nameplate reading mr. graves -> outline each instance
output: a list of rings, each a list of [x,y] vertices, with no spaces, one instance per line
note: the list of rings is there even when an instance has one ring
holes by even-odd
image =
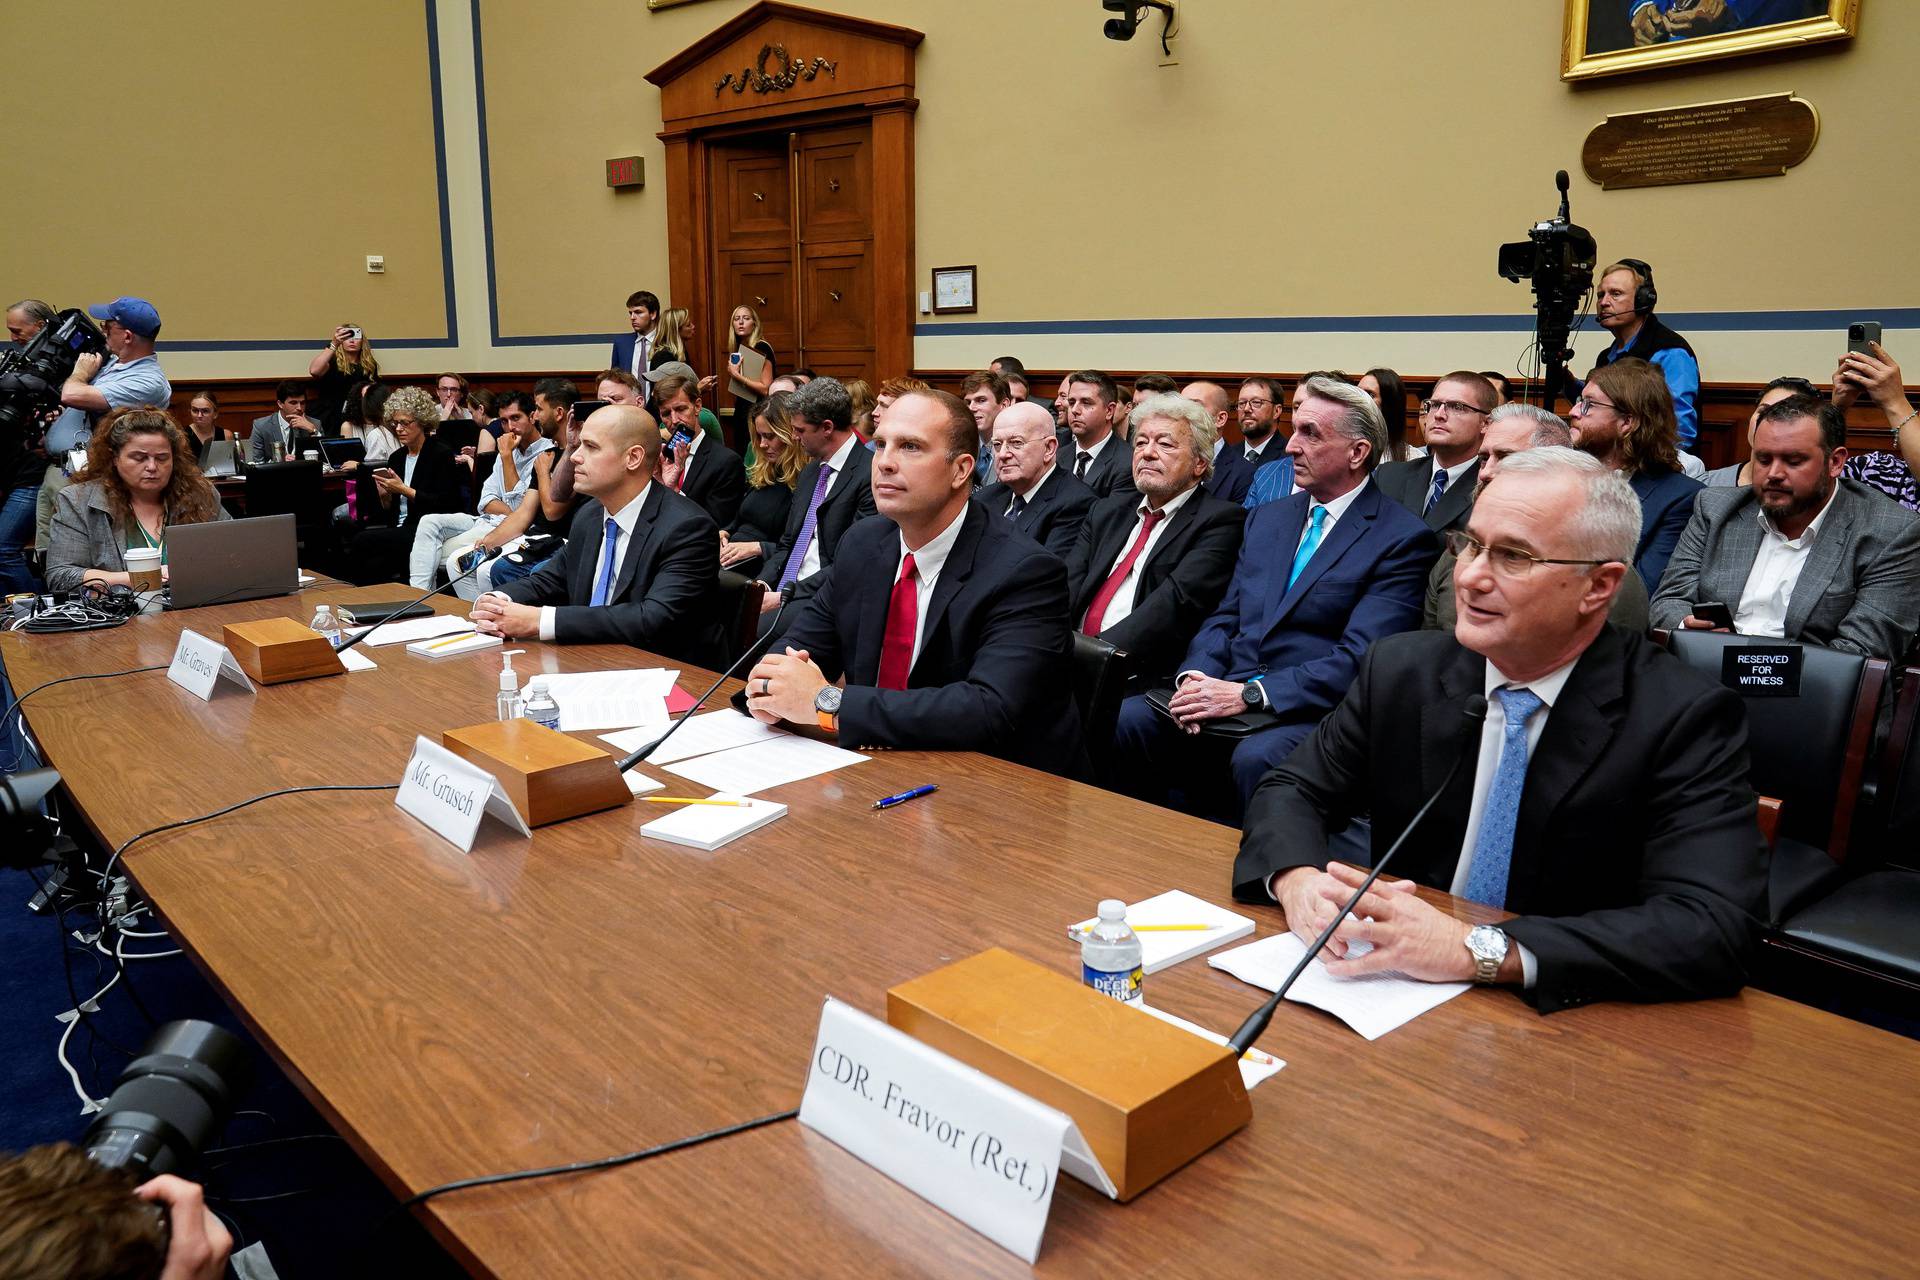
[[[483,817],[489,814],[528,837],[532,832],[493,775],[421,736],[402,776],[394,803],[464,852],[470,852]]]
[[[1723,684],[1745,697],[1779,697],[1798,696],[1803,662],[1803,648],[1798,645],[1779,644],[1770,646],[1730,647],[1723,650]]]
[[[1071,1118],[832,998],[826,999],[798,1119],[856,1156],[1031,1264],[1037,1257],[1065,1145],[1093,1159]]]
[[[187,628],[180,635],[168,673],[168,679],[205,701],[209,701],[219,681],[225,678],[250,693],[254,691],[254,685],[225,646]]]

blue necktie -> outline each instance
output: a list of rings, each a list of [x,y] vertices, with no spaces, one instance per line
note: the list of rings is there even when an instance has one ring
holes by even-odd
[[[1492,695],[1500,701],[1505,718],[1504,738],[1496,772],[1483,809],[1464,893],[1465,898],[1496,908],[1505,909],[1513,842],[1528,761],[1526,734],[1528,718],[1545,704],[1539,696],[1527,689],[1502,688]]]
[[[618,561],[620,530],[615,518],[607,517],[603,545],[604,562],[590,600],[590,606],[601,606],[606,604],[611,591]]]
[[[1447,470],[1436,466],[1434,473],[1433,484],[1423,511],[1423,515],[1431,512],[1443,495],[1447,486]]]
[[[1311,508],[1309,528],[1294,557],[1287,585],[1290,590],[1310,560],[1323,538],[1327,508],[1316,504]]]

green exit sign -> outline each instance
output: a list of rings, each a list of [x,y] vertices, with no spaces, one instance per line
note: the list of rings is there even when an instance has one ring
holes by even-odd
[[[644,187],[644,166],[642,158],[638,156],[630,156],[606,160],[606,185],[613,188],[634,187]]]

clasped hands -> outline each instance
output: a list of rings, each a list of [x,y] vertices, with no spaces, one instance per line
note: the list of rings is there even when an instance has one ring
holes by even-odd
[[[511,639],[538,638],[540,626],[540,608],[515,602],[502,593],[490,591],[479,596],[469,616],[477,631],[483,634],[498,635]]]
[[[1169,711],[1183,730],[1191,735],[1201,733],[1203,722],[1240,714],[1247,710],[1244,683],[1195,674],[1180,681],[1169,703]]]
[[[784,654],[767,654],[751,669],[746,682],[748,710],[758,720],[771,725],[782,721],[805,724],[815,723],[815,698],[829,683],[806,651],[788,647]]]
[[[1378,880],[1336,930],[1321,955],[1330,976],[1355,977],[1391,970],[1423,981],[1469,981],[1475,977],[1475,964],[1464,942],[1471,927],[1417,897],[1413,880]],[[1273,887],[1291,931],[1310,945],[1366,879],[1369,870],[1331,861],[1324,872],[1311,867],[1298,867],[1277,875]],[[1360,955],[1349,954],[1353,942],[1372,943],[1372,949]]]

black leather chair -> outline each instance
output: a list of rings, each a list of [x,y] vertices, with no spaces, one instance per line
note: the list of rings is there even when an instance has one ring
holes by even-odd
[[[245,511],[248,518],[289,513],[295,517],[300,564],[331,569],[334,559],[331,526],[331,507],[323,487],[323,464],[318,461],[297,460],[249,466],[245,473]]]
[[[1752,783],[1757,793],[1781,801],[1770,879],[1768,923],[1775,923],[1840,879],[1841,865],[1849,851],[1857,801],[1866,775],[1877,710],[1888,673],[1888,662],[1804,644],[1799,695],[1743,697],[1748,716]],[[1725,649],[1769,644],[1758,637],[1679,630],[1666,637],[1670,652],[1714,681],[1720,681]]]
[[[766,589],[761,583],[729,570],[721,570],[717,578],[715,607],[723,623],[726,647],[723,660],[727,666],[740,659],[756,641],[761,615],[761,605]]]
[[[1126,695],[1132,678],[1132,664],[1128,654],[1106,641],[1076,631],[1073,636],[1073,691],[1076,707],[1082,720],[1084,737],[1095,768],[1095,780],[1104,785],[1109,776],[1119,706]]]

